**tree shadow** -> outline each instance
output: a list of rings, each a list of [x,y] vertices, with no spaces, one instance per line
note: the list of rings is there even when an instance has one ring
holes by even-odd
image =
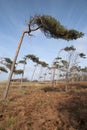
[[[87,128],[87,100],[86,102],[87,96],[87,92],[82,92],[84,93],[80,92],[82,93],[77,94],[79,93],[76,94],[76,93],[71,96],[71,98],[69,98],[64,102],[60,104],[58,104],[57,109],[62,121],[62,122],[66,124],[67,122],[68,126],[69,126],[73,128],[73,130],[86,130]]]
[[[82,85],[78,84],[76,88],[79,89],[84,88],[82,89],[87,89],[87,85]]]
[[[40,89],[43,90],[45,92],[61,92],[62,90],[60,88],[56,87],[47,87]]]
[[[87,83],[69,83],[69,84],[72,88],[73,86],[77,89],[87,89]]]

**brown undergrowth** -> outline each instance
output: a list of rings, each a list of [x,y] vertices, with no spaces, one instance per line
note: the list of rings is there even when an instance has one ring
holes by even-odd
[[[82,82],[84,83],[77,83],[71,84],[68,92],[66,93],[64,90],[64,83],[62,83],[56,84],[55,88],[52,88],[50,84],[42,83],[43,84],[37,83],[24,83],[22,89],[20,89],[20,84],[16,83],[12,84],[9,93],[8,97],[5,102],[1,100],[0,103],[0,130],[87,130],[87,85],[87,81],[86,83]],[[0,83],[0,98],[2,97],[5,87],[5,85],[2,86]]]

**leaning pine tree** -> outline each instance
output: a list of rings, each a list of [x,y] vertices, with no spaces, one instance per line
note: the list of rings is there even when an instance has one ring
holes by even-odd
[[[4,95],[3,99],[7,99],[5,98],[7,97],[10,84],[10,83],[14,69],[14,68],[17,58],[22,42],[25,34],[29,34],[27,35],[31,36],[31,32],[35,31],[39,29],[44,33],[46,37],[50,37],[58,39],[60,38],[68,41],[71,40],[79,38],[83,36],[84,34],[81,32],[79,32],[73,29],[71,30],[66,29],[65,27],[61,25],[59,21],[58,21],[54,18],[48,15],[34,15],[36,16],[32,17],[31,18],[28,25],[28,30],[24,30],[22,33],[22,35],[19,42],[18,47],[16,51],[16,52],[13,62],[10,74],[9,75],[8,81],[5,92],[4,91]]]

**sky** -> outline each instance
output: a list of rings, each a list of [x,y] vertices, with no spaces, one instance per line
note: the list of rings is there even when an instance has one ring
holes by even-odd
[[[19,40],[23,30],[28,29],[27,25],[30,19],[30,17],[35,15],[36,14],[42,15],[44,14],[49,15],[56,18],[60,23],[68,29],[75,29],[79,31],[84,33],[84,37],[76,40],[71,41],[67,41],[60,39],[56,39],[50,38],[50,39],[44,36],[44,34],[39,30],[35,32],[32,33],[33,36],[31,37],[25,36],[21,48],[20,52],[18,56],[18,60],[23,58],[26,54],[33,54],[40,58],[40,60],[46,61],[47,63],[52,64],[52,62],[57,55],[59,50],[67,46],[71,46],[72,45],[76,48],[78,52],[82,52],[86,54],[87,56],[87,0],[0,0],[0,57],[9,57],[13,60]],[[9,75],[1,73],[3,74],[0,74],[0,80],[9,78],[8,77],[8,76]],[[32,64],[30,64],[30,65],[26,67],[26,74],[24,75],[28,76],[28,67],[30,67],[31,72],[32,70]],[[83,66],[87,66],[87,59],[81,61],[81,65]]]

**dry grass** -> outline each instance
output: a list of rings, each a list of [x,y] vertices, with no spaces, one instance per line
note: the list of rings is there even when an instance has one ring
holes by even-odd
[[[54,88],[48,83],[27,83],[29,82],[23,83],[22,89],[20,89],[20,83],[16,82],[18,83],[11,83],[11,86],[9,92],[8,97],[6,101],[0,101],[0,130],[86,130],[87,128],[87,82],[80,82],[74,83],[69,85],[69,90],[66,94],[65,90],[65,86],[64,83],[57,83]],[[6,83],[0,83],[0,99],[2,98],[4,90],[5,90]]]

